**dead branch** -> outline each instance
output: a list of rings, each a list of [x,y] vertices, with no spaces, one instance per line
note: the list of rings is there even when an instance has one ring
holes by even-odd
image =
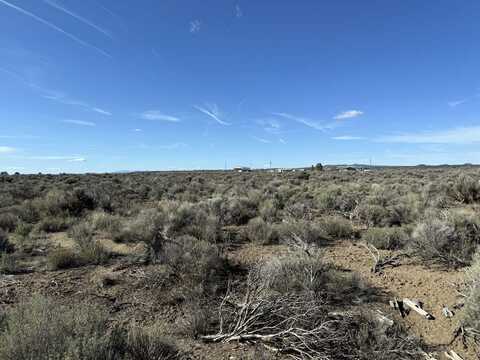
[[[424,317],[429,320],[434,320],[435,318],[433,315],[427,312],[422,308],[420,303],[418,302],[413,301],[407,298],[404,298],[402,302],[404,306],[405,306],[416,312]]]
[[[382,256],[377,248],[371,244],[361,243],[362,246],[367,249],[374,261],[371,271],[374,273],[380,273],[385,267],[390,266],[395,267],[400,265],[399,261],[403,255],[388,255]]]
[[[445,352],[445,356],[449,359],[454,360],[462,360],[464,359],[457,354],[457,353],[452,350]]]

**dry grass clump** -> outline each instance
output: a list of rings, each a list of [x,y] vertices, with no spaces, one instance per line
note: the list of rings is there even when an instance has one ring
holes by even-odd
[[[19,221],[19,219],[16,215],[6,212],[8,213],[0,213],[0,229],[10,232],[14,231]]]
[[[65,248],[60,248],[56,249],[52,249],[47,256],[47,265],[48,269],[53,271],[55,270],[59,270],[73,268],[81,265],[81,260],[79,256],[73,250]]]
[[[408,242],[410,238],[409,234],[404,228],[400,227],[392,227],[390,228],[369,228],[362,236],[362,240],[369,244],[374,246],[379,249],[390,250],[395,250],[403,248]]]
[[[468,204],[476,202],[480,199],[480,185],[479,180],[474,178],[471,176],[462,173],[455,180],[451,189],[451,193],[453,198],[458,201],[462,203]]]
[[[94,237],[94,227],[88,222],[83,222],[72,227],[69,234],[76,243],[78,250],[78,256],[82,263],[99,265],[107,262],[111,255]]]

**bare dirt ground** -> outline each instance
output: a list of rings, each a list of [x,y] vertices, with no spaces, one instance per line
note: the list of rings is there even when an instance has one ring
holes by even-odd
[[[161,266],[146,266],[127,262],[125,258],[119,258],[114,264],[107,266],[88,266],[76,269],[52,272],[44,270],[21,274],[0,277],[0,310],[38,293],[54,297],[68,303],[87,301],[108,307],[114,322],[123,323],[139,323],[147,325],[158,320],[165,324],[165,333],[173,338],[191,359],[273,359],[278,358],[248,344],[207,344],[190,339],[181,333],[181,318],[182,310],[175,292],[165,290],[170,279],[163,275]],[[443,304],[451,308],[460,300],[452,284],[460,284],[464,276],[463,271],[451,271],[447,272],[420,265],[418,259],[404,259],[399,267],[387,268],[380,274],[374,274],[370,271],[372,262],[366,249],[347,241],[340,241],[324,249],[326,260],[347,271],[354,271],[371,286],[378,289],[382,294],[381,300],[365,305],[382,311],[386,316],[405,325],[410,332],[420,337],[428,344],[440,351],[448,349],[454,350],[466,360],[479,359],[479,350],[472,347],[465,347],[460,338],[453,341],[455,330],[458,328],[462,309],[458,310],[453,318],[447,319],[441,313]],[[227,254],[231,262],[246,268],[259,260],[288,255],[291,250],[285,246],[262,246],[245,244],[231,250]],[[429,321],[414,312],[403,318],[393,309],[388,307],[388,301],[394,297],[416,299],[423,301],[426,310],[432,313],[436,319]],[[56,234],[50,239],[51,245],[67,247],[71,245],[65,234]],[[113,244],[124,255],[133,255],[142,250],[137,247]],[[44,256],[40,255],[24,260],[35,267],[41,267],[44,261]],[[437,355],[437,359],[447,359]]]

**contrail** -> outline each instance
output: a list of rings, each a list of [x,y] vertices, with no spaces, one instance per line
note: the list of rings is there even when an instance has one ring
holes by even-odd
[[[8,2],[4,0],[0,0],[0,3],[5,5],[23,14],[28,16],[49,27],[63,34],[69,38],[82,45],[83,46],[93,49],[105,56],[111,58],[112,56],[103,50],[80,39],[74,35],[64,30],[50,22],[22,8]]]
[[[60,4],[53,0],[44,0],[44,2],[58,10],[63,12],[71,16],[81,22],[93,28],[99,32],[112,39],[114,39],[113,38],[110,32],[104,29],[85,18],[79,15],[60,5]]]

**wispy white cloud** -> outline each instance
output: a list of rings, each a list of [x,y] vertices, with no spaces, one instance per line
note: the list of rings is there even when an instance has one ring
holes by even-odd
[[[222,125],[231,125],[230,123],[226,122],[223,118],[224,116],[217,105],[218,104],[206,104],[203,106],[194,106],[194,108],[211,118],[217,122]]]
[[[332,137],[332,139],[337,140],[347,141],[354,140],[362,140],[366,139],[364,137],[354,136],[335,136],[337,137]]]
[[[257,141],[262,143],[269,144],[271,143],[271,141],[266,139],[254,136],[252,136],[252,140],[253,139]]]
[[[287,143],[286,140],[282,139],[284,138],[280,138],[278,139],[281,144],[286,144]]]
[[[92,110],[93,111],[103,115],[111,116],[112,114],[112,113],[103,109],[95,107],[93,107]]]
[[[336,120],[344,120],[354,118],[360,116],[364,114],[364,112],[359,110],[347,110],[349,111],[345,111],[338,114],[333,118]]]
[[[239,4],[236,4],[235,9],[235,14],[237,18],[239,18],[243,17],[243,12]]]
[[[87,25],[101,33],[106,36],[110,38],[113,38],[110,31],[107,30],[95,24],[89,20],[79,15],[68,9],[60,4],[60,2],[53,0],[44,0],[44,2],[54,8],[67,14],[81,22]]]
[[[82,126],[95,127],[96,125],[96,123],[88,121],[76,120],[66,119],[68,120],[63,120],[62,122],[70,124]]]
[[[423,132],[381,136],[374,140],[377,142],[396,143],[423,144],[469,144],[480,143],[480,126],[473,126],[471,127],[461,127],[438,131],[429,131]]]
[[[148,110],[140,114],[140,117],[145,120],[163,121],[168,122],[179,122],[182,120],[177,117],[169,115],[167,115],[157,110]]]
[[[197,33],[201,30],[202,24],[203,23],[199,20],[197,19],[190,22],[190,33]]]
[[[86,102],[81,100],[76,99],[71,97],[63,91],[57,90],[48,89],[39,85],[29,81],[14,71],[1,67],[0,66],[0,71],[14,78],[36,92],[38,92],[43,98],[67,105],[78,106],[90,111],[96,112],[103,115],[111,116],[112,113],[101,108],[93,106]]]
[[[471,101],[477,98],[480,98],[480,94],[477,94],[457,100],[448,102],[448,105],[453,108]]]
[[[73,158],[66,161],[70,162],[86,162],[86,159],[82,157],[77,157],[79,158]]]
[[[16,148],[15,148],[8,146],[0,146],[0,154],[8,154],[16,152]]]
[[[90,48],[107,57],[111,58],[111,55],[105,51],[87,42],[68,32],[54,24],[24,9],[5,0],[0,0],[0,4],[2,4],[15,10],[37,21],[66,36],[77,43],[85,47]]]
[[[316,130],[323,131],[329,129],[331,129],[334,125],[330,124],[323,125],[317,122],[310,119],[305,118],[285,113],[274,113],[272,114],[289,120],[291,120],[300,123],[308,127],[312,128]]]
[[[141,132],[144,130],[137,128],[132,130],[134,131],[132,132]]]

